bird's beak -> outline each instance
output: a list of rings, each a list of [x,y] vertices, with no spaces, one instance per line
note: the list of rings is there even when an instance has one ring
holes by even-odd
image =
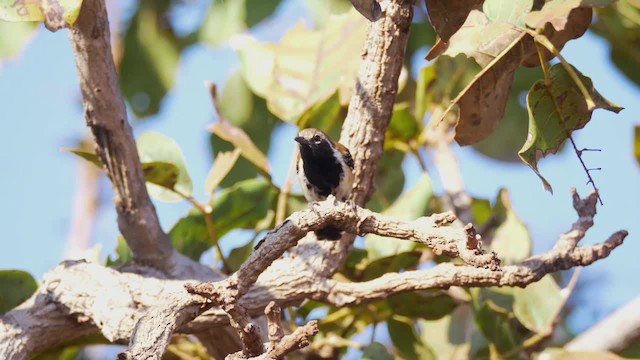
[[[294,140],[302,145],[308,145],[308,140],[303,137],[297,136],[299,137],[295,137]]]

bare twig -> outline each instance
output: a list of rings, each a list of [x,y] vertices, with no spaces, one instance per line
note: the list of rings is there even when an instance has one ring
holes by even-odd
[[[265,308],[265,314],[267,318],[268,322],[268,332],[270,344],[269,348],[272,349],[280,342],[284,335],[284,331],[282,327],[281,320],[282,309],[273,301]]]
[[[264,348],[261,336],[258,327],[252,323],[246,309],[236,303],[234,304],[224,306],[225,311],[229,316],[230,322],[232,326],[238,334],[243,344],[242,354],[246,358],[254,357],[260,355],[264,352]]]
[[[87,0],[83,2],[78,20],[70,32],[70,38],[74,53],[82,91],[86,122],[92,132],[96,145],[96,151],[113,185],[115,196],[114,200],[118,217],[119,227],[133,253],[134,259],[161,269],[170,269],[175,251],[161,227],[154,207],[147,192],[139,157],[118,84],[118,78],[111,51],[109,26],[104,0]]]

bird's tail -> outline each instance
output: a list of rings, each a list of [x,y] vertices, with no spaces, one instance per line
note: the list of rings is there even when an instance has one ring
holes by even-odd
[[[339,240],[342,236],[343,231],[339,229],[332,226],[328,226],[315,232],[316,236],[318,240],[328,240],[332,241]]]

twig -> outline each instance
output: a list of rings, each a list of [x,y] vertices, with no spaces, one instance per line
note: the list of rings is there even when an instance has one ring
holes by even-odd
[[[298,150],[296,145],[293,153],[287,177],[284,184],[280,189],[278,196],[275,221],[278,224],[283,222],[286,216],[287,205],[288,197],[294,185],[293,179],[295,175],[296,164],[298,157]]]
[[[267,318],[268,322],[268,332],[270,344],[268,349],[274,349],[284,336],[284,331],[282,327],[281,319],[282,311],[280,307],[276,303],[272,301],[265,309],[265,314]]]
[[[596,185],[591,175],[590,170],[583,161],[582,156],[582,151],[578,149],[570,131],[566,128],[564,119],[562,117],[562,113],[561,108],[555,96],[551,92],[551,88],[552,84],[550,71],[539,42],[537,40],[536,42],[540,63],[542,67],[545,79],[545,86],[554,104],[555,109],[560,120],[560,123],[572,145],[573,148],[588,178],[587,184],[591,183],[601,205],[603,205],[603,202]],[[570,74],[574,74],[576,78],[574,81],[582,91],[588,104],[593,102],[589,94],[585,95],[586,89],[583,91],[584,86],[571,67],[568,65],[564,67]],[[563,59],[561,59],[563,66],[567,62]],[[560,56],[556,49],[556,51],[553,55]],[[589,107],[590,110],[593,110],[593,107]],[[568,69],[572,69],[570,73]]]
[[[235,303],[223,307],[225,311],[228,315],[232,326],[236,331],[240,338],[243,344],[242,355],[246,358],[254,357],[260,355],[264,352],[264,348],[260,333],[259,328],[250,321],[250,318],[246,310],[239,304]]]

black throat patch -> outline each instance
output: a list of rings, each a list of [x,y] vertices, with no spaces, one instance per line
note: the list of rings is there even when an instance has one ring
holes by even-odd
[[[339,184],[343,171],[342,167],[335,157],[332,148],[325,140],[320,144],[312,147],[306,146],[301,146],[300,151],[303,162],[303,168],[304,174],[311,185],[315,187],[315,191],[321,196],[325,198],[331,194],[334,193]]]

